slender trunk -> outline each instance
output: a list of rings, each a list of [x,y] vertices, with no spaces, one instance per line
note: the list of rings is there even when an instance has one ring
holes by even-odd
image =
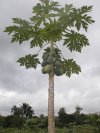
[[[49,83],[48,96],[48,133],[55,133],[55,124],[54,111],[54,72],[51,72],[49,75]]]

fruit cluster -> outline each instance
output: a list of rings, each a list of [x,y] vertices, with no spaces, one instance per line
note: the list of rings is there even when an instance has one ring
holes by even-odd
[[[62,62],[60,54],[60,50],[57,48],[52,49],[54,50],[50,50],[50,49],[48,46],[45,50],[45,52],[44,52],[42,57],[43,59],[42,63],[41,64],[42,68],[42,72],[43,74],[50,73],[53,71],[55,74],[55,75],[59,76],[62,75],[61,70],[61,64],[62,66],[61,62]]]

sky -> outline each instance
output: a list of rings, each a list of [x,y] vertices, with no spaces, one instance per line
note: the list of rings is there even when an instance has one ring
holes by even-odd
[[[11,109],[14,105],[19,106],[20,104],[25,102],[30,104],[34,110],[36,115],[43,114],[47,115],[48,87],[48,75],[43,75],[41,72],[41,66],[38,66],[36,70],[32,69],[25,69],[24,67],[20,67],[16,62],[18,58],[27,54],[37,51],[37,49],[30,49],[29,42],[26,42],[19,46],[18,43],[11,44],[11,36],[9,36],[3,32],[6,26],[12,25],[12,20],[10,19],[16,17],[29,20],[32,15],[32,7],[39,1],[37,0],[0,0],[0,115],[11,115]],[[59,77],[55,76],[55,113],[57,113],[61,107],[65,107],[67,113],[72,113],[75,111],[75,107],[78,105],[83,108],[84,113],[89,113],[100,112],[100,58],[100,38],[99,40],[100,32],[100,0],[80,0],[65,0],[57,0],[62,4],[72,4],[77,7],[85,5],[93,5],[93,9],[91,15],[95,21],[95,23],[89,26],[88,32],[84,34],[89,38],[90,46],[83,48],[81,54],[75,52],[71,53],[66,49],[62,47],[64,56],[70,58],[74,58],[81,67],[82,71],[79,75],[72,75],[71,78],[64,76]],[[62,45],[59,42],[58,46]]]

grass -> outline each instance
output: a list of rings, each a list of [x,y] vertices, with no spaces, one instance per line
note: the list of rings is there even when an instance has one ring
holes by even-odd
[[[47,130],[46,129],[42,130],[43,129],[35,128],[34,130],[28,129],[30,128],[25,129],[21,129],[11,128],[6,129],[2,128],[1,130],[0,128],[0,133],[47,133]]]
[[[66,128],[56,128],[56,133],[98,133],[100,132],[95,132],[93,127],[87,126],[76,126],[78,127]],[[48,129],[33,128],[35,129],[25,128],[21,129],[11,128],[6,129],[2,128],[0,128],[0,133],[48,133],[47,130]]]

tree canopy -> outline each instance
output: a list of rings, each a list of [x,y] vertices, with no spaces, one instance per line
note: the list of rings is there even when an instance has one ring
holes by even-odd
[[[87,32],[89,24],[95,23],[91,16],[87,14],[92,10],[92,6],[83,6],[80,8],[76,8],[71,4],[66,4],[62,7],[58,2],[47,0],[40,0],[40,2],[35,6],[33,8],[32,13],[33,11],[33,16],[31,17],[29,21],[24,20],[20,18],[12,18],[13,24],[15,25],[7,27],[6,26],[5,32],[8,32],[8,34],[12,34],[12,38],[11,42],[17,42],[21,44],[25,41],[30,40],[30,48],[36,47],[40,47],[40,49],[44,48],[47,44],[47,47],[49,43],[53,43],[53,44],[58,51],[57,56],[59,54],[61,66],[60,67],[61,71],[59,73],[55,72],[56,75],[59,76],[64,74],[70,77],[72,73],[74,73],[78,74],[81,70],[80,66],[75,63],[77,62],[72,59],[67,59],[63,57],[61,51],[56,43],[62,40],[63,40],[62,44],[65,48],[67,47],[72,53],[72,51],[81,52],[82,48],[89,45],[89,41],[88,41],[87,37],[79,32],[82,28]],[[27,68],[32,68],[36,69],[37,65],[41,63],[38,57],[38,52],[36,53],[27,55],[24,57],[19,58],[18,61],[19,62],[21,66],[25,66]],[[53,59],[56,60],[56,58]]]

